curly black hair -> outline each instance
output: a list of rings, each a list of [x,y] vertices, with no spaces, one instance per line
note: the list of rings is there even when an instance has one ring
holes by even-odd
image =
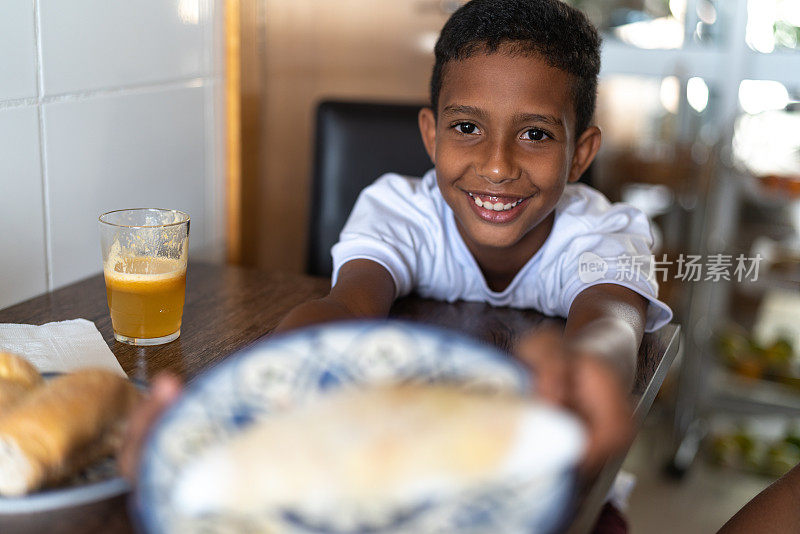
[[[453,61],[466,59],[478,53],[496,53],[502,44],[504,52],[527,55],[536,53],[548,64],[571,74],[573,78],[572,94],[576,118],[576,136],[588,127],[595,109],[598,75],[600,68],[600,38],[596,29],[582,12],[558,0],[471,0],[453,14],[444,26],[435,47],[435,60],[430,85],[431,106],[435,115],[446,66]]]

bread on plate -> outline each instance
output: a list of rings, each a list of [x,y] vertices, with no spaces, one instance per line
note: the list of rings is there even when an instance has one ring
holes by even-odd
[[[0,496],[19,496],[64,479],[76,473],[88,465],[113,452],[120,442],[124,424],[140,393],[126,378],[104,369],[86,369],[61,375],[34,389],[0,418]]]

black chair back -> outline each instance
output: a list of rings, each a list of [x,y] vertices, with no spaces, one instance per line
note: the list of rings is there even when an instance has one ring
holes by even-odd
[[[317,107],[315,151],[310,218],[307,272],[313,275],[330,276],[332,269],[330,249],[335,244],[360,191],[386,172],[396,172],[403,175],[421,176],[433,166],[424,148],[418,128],[418,112],[423,105],[333,101],[324,101]]]

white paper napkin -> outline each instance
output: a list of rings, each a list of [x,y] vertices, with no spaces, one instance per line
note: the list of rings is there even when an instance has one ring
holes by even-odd
[[[6,323],[0,325],[0,350],[14,353],[22,356],[35,365],[40,372],[68,372],[87,367],[99,367],[111,370],[123,376],[127,376],[92,321],[82,319],[48,323],[40,326],[35,325]]]

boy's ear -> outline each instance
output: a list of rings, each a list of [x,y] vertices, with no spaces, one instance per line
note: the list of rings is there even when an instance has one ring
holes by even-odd
[[[596,126],[589,126],[580,136],[577,141],[575,150],[572,159],[572,163],[568,180],[570,182],[576,182],[591,163],[595,157],[601,145],[601,130]]]
[[[428,107],[423,107],[418,114],[418,122],[421,135],[425,148],[433,164],[435,165],[436,121],[432,109]]]

